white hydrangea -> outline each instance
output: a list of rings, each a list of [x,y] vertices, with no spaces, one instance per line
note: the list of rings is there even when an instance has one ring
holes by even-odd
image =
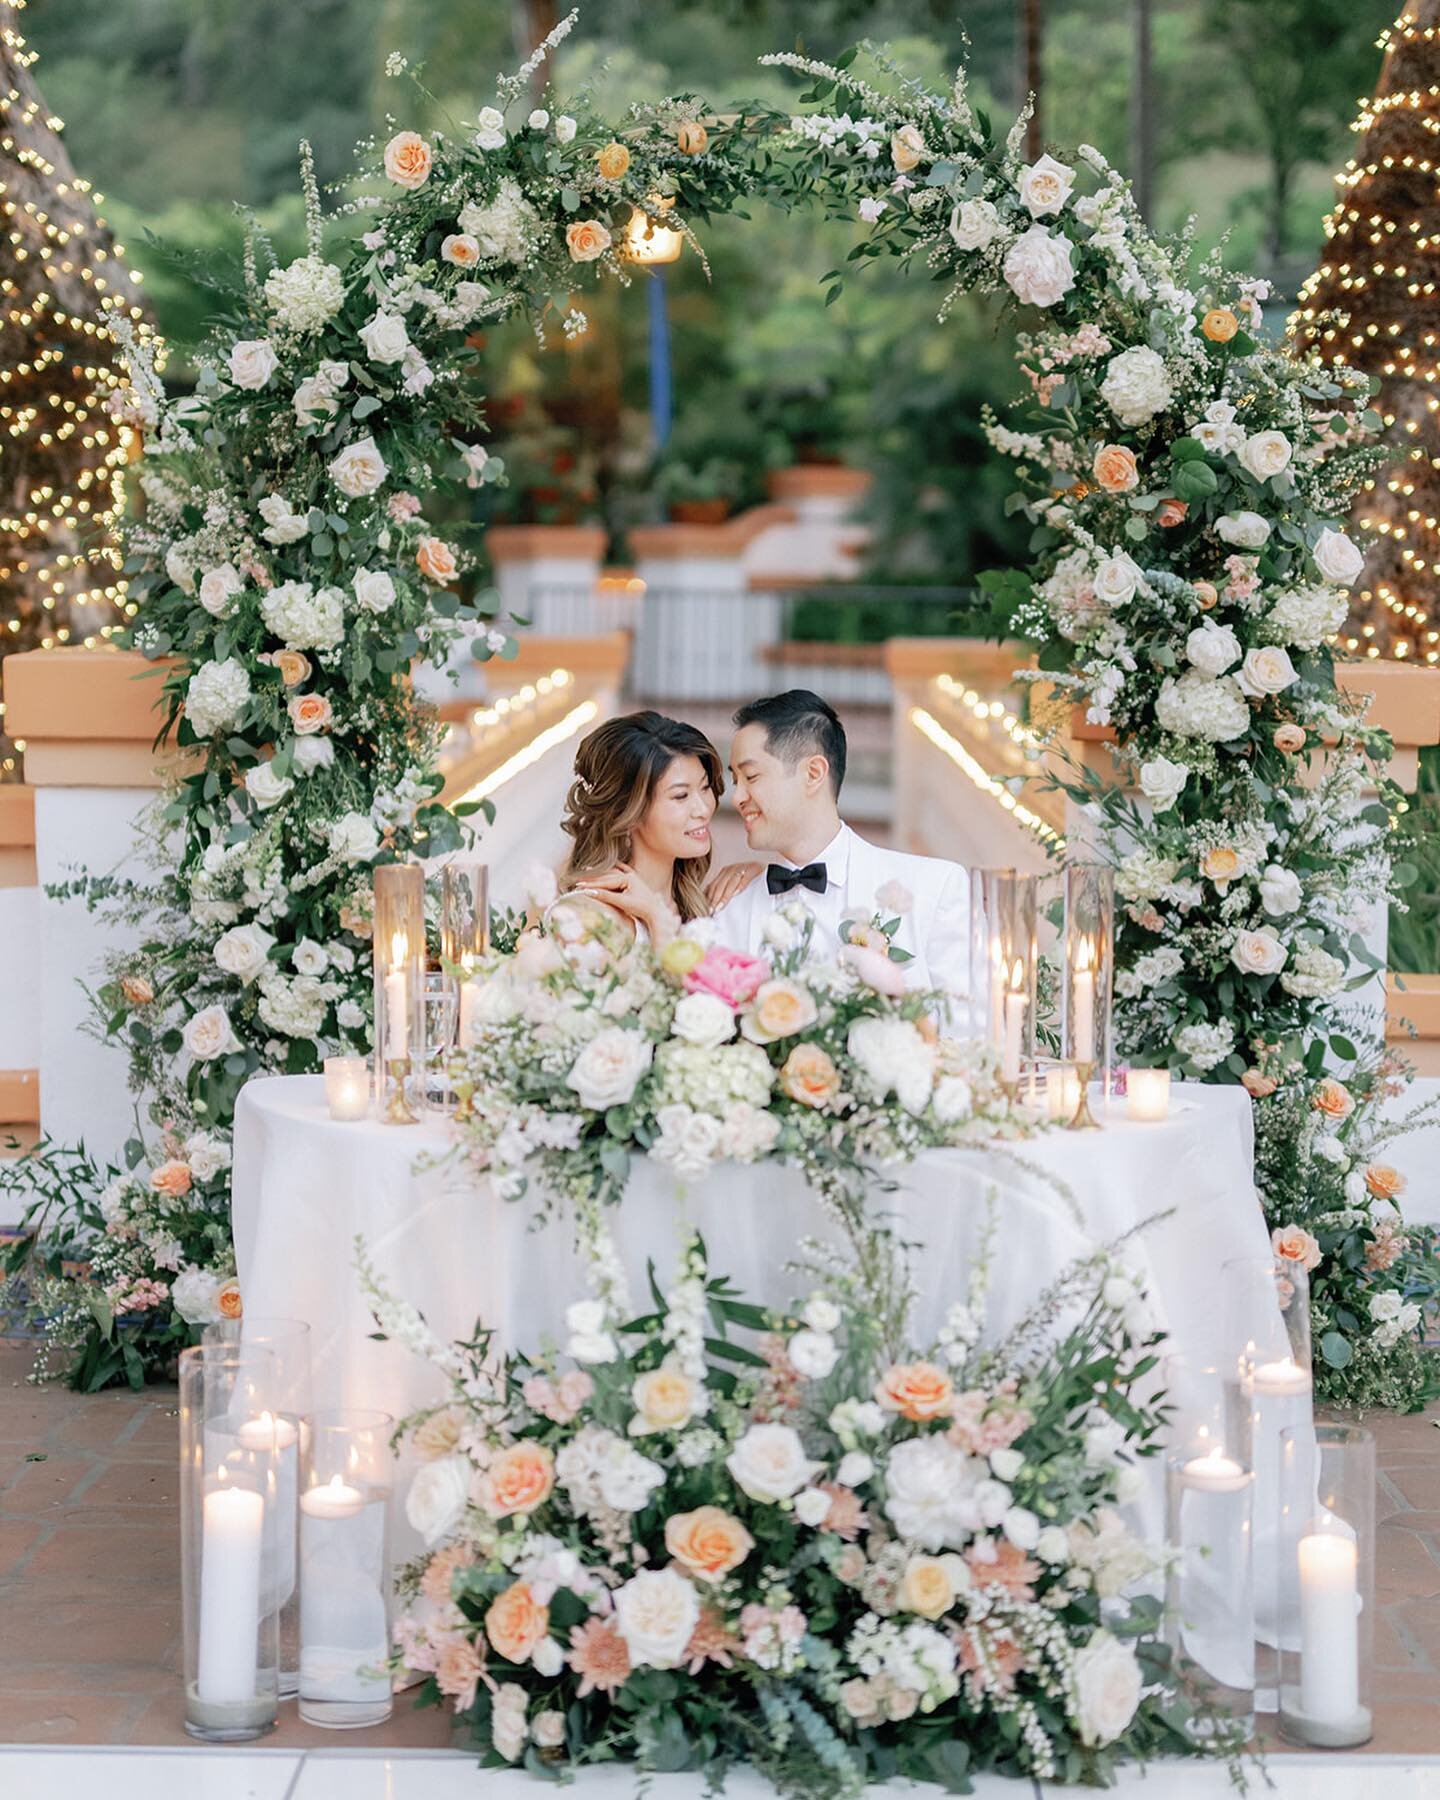
[[[1122,899],[1134,903],[1152,902],[1160,897],[1169,884],[1174,881],[1179,866],[1177,862],[1143,850],[1138,850],[1124,857],[1116,873],[1116,890]]]
[[[204,663],[191,677],[184,705],[185,716],[197,737],[215,737],[235,724],[251,698],[252,692],[249,674],[243,664],[234,658]]]
[[[1345,964],[1319,946],[1308,946],[1296,952],[1287,971],[1280,976],[1280,984],[1285,991],[1298,998],[1327,998],[1337,993],[1345,980]]]
[[[1213,680],[1198,669],[1192,669],[1178,679],[1167,677],[1156,700],[1156,717],[1162,728],[1176,735],[1213,742],[1226,742],[1243,736],[1250,727],[1250,710],[1238,683],[1227,674]]]
[[[1217,1024],[1201,1023],[1187,1025],[1176,1033],[1175,1048],[1201,1072],[1206,1072],[1222,1063],[1235,1048],[1235,1034],[1233,1024],[1227,1020]]]
[[[931,1095],[936,1052],[911,1022],[899,1019],[867,1018],[854,1021],[848,1030],[847,1049],[870,1083],[877,1099],[893,1091],[902,1106],[913,1115],[923,1111]]]
[[[1268,632],[1276,643],[1300,649],[1315,649],[1341,629],[1348,612],[1349,600],[1346,591],[1332,587],[1313,586],[1283,591],[1275,597],[1264,622]]]
[[[306,582],[286,582],[271,588],[261,600],[261,615],[268,629],[288,647],[298,649],[331,649],[342,641],[344,634],[344,599],[342,590],[332,587],[315,590]]]
[[[1154,349],[1141,345],[1124,350],[1110,360],[1100,390],[1102,397],[1122,424],[1133,427],[1141,426],[1168,407],[1174,394],[1164,360]]]
[[[339,268],[313,256],[306,256],[268,274],[264,286],[265,296],[277,324],[298,333],[307,334],[323,328],[340,310],[344,303],[344,281]]]
[[[534,209],[525,199],[517,182],[508,177],[501,181],[493,199],[487,203],[470,202],[459,210],[458,223],[461,231],[474,237],[479,245],[482,258],[487,261],[523,262],[538,224]]]
[[[741,1039],[712,1049],[671,1040],[660,1047],[656,1057],[665,1101],[722,1117],[731,1105],[741,1103],[762,1109],[768,1106],[773,1080],[772,1066],[763,1047]]]
[[[271,1030],[292,1038],[312,1038],[318,1036],[323,1026],[327,1000],[323,984],[311,977],[300,976],[288,981],[277,972],[260,977],[259,1016]]]

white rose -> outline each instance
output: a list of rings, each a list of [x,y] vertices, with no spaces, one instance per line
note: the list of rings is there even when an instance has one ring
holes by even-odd
[[[1370,1299],[1368,1308],[1371,1319],[1378,1323],[1399,1317],[1403,1304],[1401,1296],[1396,1290],[1387,1290],[1376,1294]]]
[[[228,362],[231,382],[235,387],[247,390],[259,390],[269,382],[279,364],[272,344],[266,339],[237,341],[229,353]]]
[[[1174,803],[1186,785],[1189,771],[1188,766],[1163,757],[1157,757],[1142,763],[1139,773],[1140,789],[1157,814],[1167,811]]]
[[[735,1017],[730,1007],[716,995],[702,992],[685,995],[676,1005],[672,1026],[673,1034],[684,1041],[702,1048],[714,1049],[734,1036]]]
[[[885,1466],[886,1500],[883,1508],[901,1536],[929,1551],[964,1547],[981,1523],[973,1466],[964,1453],[940,1434],[902,1440],[890,1452]]]
[[[303,774],[311,774],[318,768],[332,766],[334,759],[334,743],[329,737],[301,737],[294,742],[292,754],[295,768]]]
[[[1231,961],[1242,973],[1263,976],[1274,975],[1283,967],[1288,953],[1272,927],[1261,927],[1251,931],[1239,931],[1231,952]]]
[[[1133,598],[1143,578],[1140,568],[1127,554],[1120,552],[1103,558],[1095,568],[1093,586],[1096,598],[1109,607],[1121,605]]]
[[[1045,153],[1036,162],[1021,169],[1017,182],[1017,189],[1022,203],[1034,218],[1059,213],[1071,194],[1076,171]]]
[[[1186,641],[1186,654],[1189,661],[1205,675],[1213,677],[1223,674],[1240,658],[1241,650],[1237,636],[1231,627],[1219,625],[1207,620],[1188,634]]]
[[[336,486],[348,497],[363,497],[375,493],[383,484],[389,469],[371,436],[345,447],[329,465],[329,474]]]
[[[839,1351],[834,1339],[828,1334],[806,1328],[796,1332],[789,1342],[788,1349],[791,1362],[802,1375],[810,1379],[823,1379],[831,1373],[838,1359]]]
[[[496,108],[488,106],[481,109],[476,120],[478,130],[476,140],[480,147],[488,150],[501,148],[505,141],[506,134],[503,114]]]
[[[1291,446],[1283,434],[1275,430],[1267,430],[1246,438],[1238,453],[1239,462],[1259,483],[1282,472],[1290,462]]]
[[[308,535],[308,523],[305,517],[292,512],[288,502],[282,495],[270,494],[262,498],[258,506],[259,513],[266,522],[266,529],[261,533],[266,542],[278,547],[298,541]]]
[[[411,347],[404,317],[380,309],[358,331],[370,361],[384,365],[399,364]]]
[[[1129,1727],[1140,1701],[1142,1682],[1139,1664],[1132,1650],[1106,1631],[1097,1631],[1074,1659],[1075,1722],[1083,1743],[1093,1748],[1113,1742]]]
[[[796,928],[783,912],[775,911],[768,915],[762,926],[761,933],[762,941],[772,948],[783,951],[793,948],[799,936]]]
[[[774,1503],[791,1497],[810,1482],[822,1466],[807,1459],[801,1439],[794,1429],[786,1425],[767,1423],[750,1426],[736,1443],[725,1464],[735,1482],[751,1499],[764,1503]]]
[[[1149,346],[1133,346],[1110,359],[1101,388],[1101,395],[1118,419],[1127,426],[1141,426],[1168,407],[1174,394],[1163,358]]]
[[[318,977],[322,975],[328,966],[328,958],[322,946],[310,939],[302,939],[294,947],[292,954],[292,964],[297,973],[303,976]]]
[[[1318,571],[1327,581],[1343,586],[1351,586],[1360,577],[1364,564],[1364,554],[1345,533],[1328,528],[1321,531],[1312,549],[1312,558]]]
[[[1238,677],[1242,691],[1252,697],[1277,694],[1292,684],[1298,677],[1287,650],[1276,645],[1252,648],[1246,655]]]
[[[991,1452],[988,1460],[993,1474],[999,1479],[1006,1482],[1013,1482],[1025,1462],[1023,1454],[1012,1447],[1003,1447]]]
[[[490,460],[490,452],[485,446],[477,444],[466,444],[461,451],[461,459],[467,471],[467,487],[474,488],[481,486],[485,478],[485,472]]]
[[[215,1301],[220,1279],[215,1273],[193,1265],[182,1269],[170,1285],[171,1299],[176,1312],[190,1325],[202,1325],[218,1322],[220,1315]]]
[[[221,1137],[203,1132],[193,1134],[185,1141],[184,1148],[185,1160],[189,1163],[196,1178],[202,1181],[208,1180],[221,1171],[231,1166],[232,1157],[230,1148]]]
[[[952,210],[949,223],[949,233],[956,246],[963,251],[976,251],[986,249],[1000,232],[999,214],[993,203],[984,199],[961,200]]]
[[[212,617],[225,617],[233,610],[231,602],[243,590],[244,580],[231,563],[227,562],[205,572],[200,578],[197,596],[200,604]]]
[[[558,142],[562,144],[567,144],[573,140],[576,134],[577,127],[575,119],[566,115],[560,115],[555,122],[555,135]]]
[[[218,1005],[213,1005],[193,1015],[186,1024],[182,1034],[185,1047],[196,1061],[210,1061],[241,1048],[225,1009]]]
[[[532,1652],[531,1663],[537,1674],[550,1680],[560,1674],[566,1665],[565,1655],[558,1642],[547,1634]],[[533,1734],[537,1745],[554,1747],[564,1742],[564,1715],[558,1712],[550,1711],[539,1714],[534,1723]]]
[[[1017,1548],[1023,1551],[1034,1549],[1038,1542],[1040,1527],[1038,1517],[1031,1511],[1023,1507],[1013,1506],[1006,1511],[1001,1524],[1005,1537]]]
[[[405,1505],[406,1517],[411,1526],[421,1534],[428,1546],[434,1547],[452,1534],[464,1515],[468,1502],[472,1468],[468,1457],[451,1455],[421,1465],[413,1477]]]
[[[376,614],[386,611],[395,599],[395,589],[392,577],[386,572],[361,569],[352,578],[352,587],[357,605],[365,611]]]
[[[1259,890],[1262,907],[1271,917],[1281,917],[1298,911],[1301,904],[1302,886],[1298,876],[1294,871],[1272,863],[1265,868],[1259,879]]]
[[[875,1466],[871,1457],[864,1452],[850,1451],[842,1457],[836,1469],[836,1481],[845,1486],[855,1489],[869,1480],[874,1473]]]
[[[680,1662],[700,1616],[700,1600],[695,1586],[673,1569],[640,1571],[614,1593],[614,1614],[618,1630],[626,1643],[632,1665],[671,1668]]]
[[[550,115],[546,109],[536,108],[528,115],[527,123],[530,128],[542,132],[549,125]]]
[[[862,1018],[851,1023],[847,1036],[847,1050],[881,1098],[893,1090],[904,1109],[918,1116],[929,1100],[933,1083],[934,1051],[910,1021],[882,1018]]]
[[[1049,232],[1041,225],[1034,225],[1011,245],[1005,256],[1002,272],[1006,283],[1023,303],[1043,307],[1055,305],[1074,285],[1074,272],[1071,259],[1073,244],[1062,234]]]
[[[338,403],[330,386],[317,375],[303,379],[296,389],[293,398],[293,408],[298,425],[303,425],[315,422],[315,415],[319,414],[332,419],[339,411]]]
[[[633,1097],[638,1082],[651,1065],[654,1047],[640,1033],[611,1026],[599,1032],[578,1056],[566,1079],[568,1086],[579,1095],[582,1105],[597,1112],[625,1104]]]
[[[376,826],[369,815],[349,811],[331,824],[328,836],[329,853],[346,863],[371,862],[379,850],[379,839]]]
[[[219,967],[248,985],[267,966],[269,949],[275,941],[274,937],[256,924],[235,927],[224,933],[214,946],[213,957]]]
[[[806,1488],[796,1496],[794,1504],[795,1515],[800,1522],[810,1528],[819,1528],[827,1518],[833,1504],[832,1496],[820,1489]]]
[[[842,1319],[840,1309],[823,1294],[817,1293],[811,1296],[804,1309],[802,1315],[805,1324],[815,1331],[829,1333],[837,1329]]]
[[[1064,1528],[1059,1526],[1048,1526],[1041,1531],[1035,1545],[1036,1553],[1043,1562],[1052,1566],[1063,1564],[1069,1560],[1069,1546],[1068,1535]]]
[[[1263,516],[1253,511],[1244,510],[1224,515],[1216,521],[1215,530],[1225,543],[1245,549],[1257,550],[1266,543],[1271,533],[1271,526]]]

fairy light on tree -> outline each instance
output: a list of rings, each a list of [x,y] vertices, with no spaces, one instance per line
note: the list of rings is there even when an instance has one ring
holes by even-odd
[[[1397,457],[1368,483],[1354,510],[1355,521],[1374,535],[1345,639],[1351,649],[1370,655],[1440,664],[1440,302],[1440,0],[1412,0],[1377,43],[1384,55],[1377,87],[1352,125],[1361,145],[1337,181],[1337,202],[1325,225],[1327,242],[1320,266],[1302,290],[1290,327],[1299,346],[1378,376],[1383,382],[1377,402]]]
[[[0,0],[0,654],[67,643],[98,643],[125,623],[127,590],[107,531],[122,506],[123,468],[136,446],[137,417],[128,398],[106,314],[121,313],[141,335],[151,336],[137,275],[95,209],[101,197],[76,173],[60,138],[64,123],[47,109],[30,72],[35,59],[17,27],[26,0]],[[19,749],[0,731],[0,779],[19,774]]]

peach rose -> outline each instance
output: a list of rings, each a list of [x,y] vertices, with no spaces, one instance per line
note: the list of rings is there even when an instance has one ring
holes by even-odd
[[[1215,308],[1207,312],[1203,319],[1201,328],[1204,336],[1212,342],[1223,343],[1230,341],[1236,334],[1238,327],[1238,320],[1235,314],[1227,308]]]
[[[439,1653],[435,1673],[436,1684],[441,1693],[452,1699],[457,1713],[466,1711],[473,1704],[483,1665],[479,1652],[471,1640],[459,1632],[447,1637]]]
[[[1239,868],[1239,855],[1232,847],[1222,845],[1214,847],[1205,853],[1201,861],[1201,873],[1219,886],[1226,885],[1235,878]]]
[[[1393,1200],[1406,1190],[1407,1180],[1403,1173],[1392,1166],[1384,1163],[1372,1163],[1367,1165],[1364,1174],[1366,1187],[1373,1196],[1385,1200]]]
[[[1273,733],[1272,742],[1275,748],[1287,754],[1293,754],[1303,749],[1306,741],[1306,733],[1303,727],[1288,722],[1277,727]]]
[[[1138,484],[1139,476],[1135,455],[1128,447],[1108,444],[1098,447],[1093,460],[1093,473],[1098,484],[1105,492],[1115,494],[1132,491]]]
[[[841,1084],[839,1073],[830,1055],[818,1045],[800,1044],[792,1049],[779,1073],[779,1085],[786,1095],[800,1104],[818,1109],[829,1106],[839,1094]]]
[[[632,1385],[631,1396],[636,1412],[629,1429],[631,1436],[648,1435],[657,1431],[682,1429],[699,1408],[702,1397],[695,1382],[676,1365],[662,1365],[662,1367],[639,1375]]]
[[[416,563],[420,570],[429,580],[442,585],[454,579],[457,573],[457,565],[454,549],[443,540],[434,536],[426,536],[420,540],[416,553]]]
[[[188,1164],[181,1160],[169,1160],[155,1168],[151,1173],[150,1184],[153,1190],[173,1198],[179,1198],[189,1192],[192,1184],[192,1173]]]
[[[954,1396],[952,1381],[945,1372],[929,1362],[919,1361],[913,1363],[892,1365],[881,1378],[874,1389],[874,1397],[881,1406],[914,1422],[924,1422],[946,1416],[952,1408]]]
[[[692,1512],[672,1515],[665,1523],[665,1549],[688,1575],[698,1580],[718,1581],[740,1565],[754,1547],[754,1539],[739,1521],[719,1507],[707,1504]]]
[[[1218,591],[1214,584],[1208,581],[1201,580],[1192,582],[1198,604],[1202,611],[1208,611],[1214,608],[1218,601]]]
[[[1188,503],[1173,497],[1163,499],[1156,513],[1157,524],[1162,528],[1172,528],[1183,522],[1188,510]]]
[[[1264,1098],[1274,1093],[1279,1086],[1278,1079],[1255,1068],[1248,1068],[1241,1077],[1242,1085],[1253,1098]]]
[[[549,1608],[537,1601],[528,1581],[516,1582],[497,1596],[487,1611],[484,1620],[485,1633],[498,1654],[510,1661],[520,1663],[526,1662],[549,1629]]]
[[[455,1451],[464,1425],[464,1416],[456,1407],[445,1407],[430,1416],[414,1431],[411,1442],[423,1460],[432,1461],[449,1455]]]
[[[1345,1119],[1353,1112],[1355,1101],[1344,1084],[1333,1078],[1326,1078],[1319,1083],[1312,1101],[1313,1107],[1333,1119]]]
[[[892,161],[897,173],[906,174],[915,168],[927,153],[923,137],[915,125],[904,125],[893,133],[890,142]]]
[[[931,1620],[939,1618],[955,1600],[955,1586],[945,1559],[929,1556],[915,1556],[907,1564],[901,1582],[898,1598],[900,1608]]]
[[[150,1004],[155,998],[153,986],[146,977],[135,975],[126,975],[121,978],[120,983],[121,992],[127,1003],[133,1006],[142,1006]]]
[[[682,121],[676,128],[675,134],[677,146],[683,155],[697,156],[703,154],[708,147],[708,132],[704,125],[696,121]]]
[[[241,1318],[243,1314],[243,1305],[238,1277],[231,1277],[217,1288],[214,1299],[214,1303],[221,1318],[232,1320]]]
[[[442,260],[456,267],[469,268],[476,266],[480,260],[480,249],[477,239],[469,233],[449,234],[443,239],[440,252]]]
[[[398,185],[408,189],[417,189],[428,179],[432,165],[432,153],[425,139],[413,131],[404,131],[393,137],[387,145],[384,154],[384,165],[387,176]]]
[[[609,230],[600,222],[592,220],[579,220],[571,223],[566,229],[566,243],[572,260],[578,263],[586,263],[596,260],[610,247],[612,240]]]
[[[1308,1272],[1319,1266],[1322,1254],[1318,1242],[1313,1235],[1298,1225],[1285,1226],[1273,1229],[1271,1239],[1273,1252],[1277,1258],[1298,1263]]]
[[[477,1502],[489,1516],[497,1519],[521,1513],[533,1513],[551,1494],[554,1484],[554,1457],[548,1448],[530,1441],[521,1441],[498,1452],[481,1474],[477,1486]]]
[[[621,143],[612,141],[600,149],[596,156],[596,164],[599,175],[605,180],[620,180],[629,168],[631,159],[629,150]]]
[[[795,1035],[815,1022],[819,1012],[814,999],[806,987],[788,979],[777,978],[761,982],[744,1023],[745,1034],[761,1042],[770,1042]]]
[[[311,693],[292,697],[288,704],[287,710],[293,727],[297,735],[306,736],[313,735],[328,729],[333,721],[333,708],[327,696]]]
[[[273,653],[271,660],[273,665],[281,675],[283,684],[287,687],[297,686],[309,677],[312,666],[308,657],[298,650],[286,648]]]

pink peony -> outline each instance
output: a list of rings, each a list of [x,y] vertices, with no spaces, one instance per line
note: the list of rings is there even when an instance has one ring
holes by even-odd
[[[763,982],[771,977],[771,969],[767,962],[718,945],[711,945],[706,950],[701,962],[684,976],[686,992],[706,992],[714,995],[733,1008],[741,1005],[753,997]]]
[[[852,943],[842,947],[839,953],[840,962],[854,973],[863,984],[882,995],[896,999],[904,994],[905,982],[902,965],[891,960],[887,955],[866,946]]]

